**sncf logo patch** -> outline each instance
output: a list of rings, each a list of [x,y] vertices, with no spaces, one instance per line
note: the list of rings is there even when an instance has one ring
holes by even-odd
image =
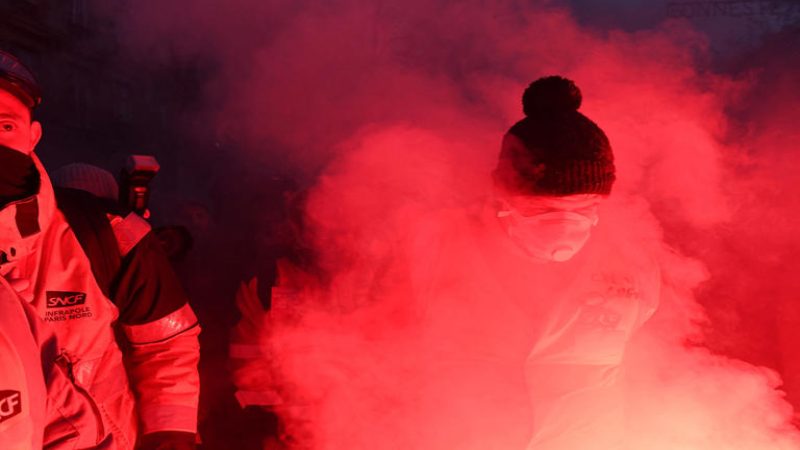
[[[82,292],[56,291],[46,291],[46,304],[47,310],[43,318],[46,322],[61,322],[73,320],[90,318],[93,316],[90,305],[84,305],[86,302],[86,294]]]
[[[81,292],[53,291],[46,291],[46,304],[47,308],[58,308],[71,307],[84,304],[86,300],[86,294]]]
[[[21,395],[19,391],[9,390],[0,390],[0,423],[17,415],[22,412],[22,406]]]

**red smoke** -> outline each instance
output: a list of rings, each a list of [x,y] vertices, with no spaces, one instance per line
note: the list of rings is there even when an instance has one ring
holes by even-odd
[[[509,363],[529,349],[532,327],[508,304],[533,284],[559,283],[510,260],[494,260],[493,269],[508,277],[501,296],[474,266],[474,242],[494,241],[490,234],[471,231],[465,216],[479,216],[491,193],[490,176],[503,132],[522,116],[519,98],[525,85],[541,75],[560,74],[575,80],[585,94],[582,112],[603,127],[616,152],[618,175],[612,202],[602,210],[598,247],[625,242],[619,251],[641,267],[660,266],[660,308],[635,337],[623,364],[630,449],[784,449],[800,447],[796,431],[787,424],[793,412],[781,397],[777,374],[749,363],[768,364],[794,378],[799,371],[782,350],[797,340],[787,331],[797,328],[793,225],[797,219],[798,189],[794,186],[796,133],[789,117],[796,117],[796,87],[784,79],[770,95],[756,96],[765,72],[739,78],[710,70],[705,37],[678,22],[635,33],[581,29],[565,10],[549,6],[477,1],[412,3],[401,7],[379,2],[308,2],[301,7],[279,2],[232,2],[218,22],[219,9],[205,5],[170,18],[168,34],[182,51],[216,60],[219,74],[209,85],[208,111],[218,135],[243,146],[248,157],[265,152],[314,174],[323,167],[307,203],[308,244],[318,252],[320,277],[284,272],[283,287],[294,299],[272,298],[278,309],[258,341],[272,352],[275,374],[258,364],[249,381],[277,377],[286,403],[281,412],[299,447],[324,449],[453,448],[524,448],[534,427],[522,367]],[[472,292],[486,292],[487,303],[427,302],[415,292],[414,280],[433,273],[452,278],[454,287],[467,280]],[[462,340],[447,351],[466,361],[485,361],[487,351],[504,363],[442,366],[442,343],[455,336]],[[545,292],[527,305],[536,312],[550,307]],[[611,405],[585,403],[576,409],[586,413]],[[143,6],[133,20],[154,20]],[[713,354],[708,347],[751,363]],[[140,35],[137,44],[147,46],[152,38]],[[478,385],[493,395],[475,395]],[[295,313],[281,313],[288,301]],[[253,18],[268,17],[268,27]],[[705,310],[694,298],[699,291]]]

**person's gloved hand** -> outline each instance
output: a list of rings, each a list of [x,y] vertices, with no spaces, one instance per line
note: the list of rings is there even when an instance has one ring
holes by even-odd
[[[193,433],[177,431],[160,431],[143,435],[140,440],[137,450],[196,450],[196,435]]]
[[[246,343],[255,345],[261,341],[265,336],[270,327],[270,314],[262,305],[261,299],[258,294],[258,281],[257,277],[253,277],[249,282],[242,282],[237,290],[235,299],[237,307],[241,313],[241,318],[232,331],[233,339],[236,342]]]

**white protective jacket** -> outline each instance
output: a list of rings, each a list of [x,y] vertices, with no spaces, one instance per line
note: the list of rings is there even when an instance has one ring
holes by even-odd
[[[587,448],[613,450],[624,448],[624,403],[618,380],[623,356],[630,337],[653,313],[658,302],[659,271],[642,252],[629,252],[619,240],[598,228],[582,251],[568,262],[540,264],[528,260],[504,234],[491,211],[471,214],[456,212],[436,218],[429,227],[422,227],[410,252],[413,296],[422,308],[419,321],[429,359],[436,362],[429,382],[433,406],[454,425],[455,432],[441,424],[426,443],[430,448],[564,450]]]
[[[150,309],[162,311],[160,315],[148,321],[137,320],[133,323],[118,323],[120,312],[116,305],[104,294],[93,276],[91,264],[63,215],[56,207],[52,186],[39,160],[33,155],[41,176],[41,190],[36,196],[13,203],[0,212],[0,242],[11,260],[12,271],[9,277],[28,280],[31,286],[21,295],[27,298],[43,320],[53,326],[58,337],[61,358],[68,366],[76,384],[85,388],[96,400],[118,448],[133,449],[138,435],[161,430],[196,432],[197,408],[199,385],[197,366],[199,355],[198,335],[200,330],[196,318],[188,304],[165,313],[155,305]],[[143,277],[148,273],[131,269],[128,278]],[[116,336],[124,337],[122,346],[118,344]],[[126,373],[121,346],[125,349]]]

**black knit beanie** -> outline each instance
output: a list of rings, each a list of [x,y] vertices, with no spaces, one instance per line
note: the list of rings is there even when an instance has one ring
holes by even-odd
[[[582,100],[581,92],[572,81],[558,76],[550,76],[533,81],[525,91],[522,100],[525,117],[510,128],[504,139],[497,167],[494,173],[495,181],[503,188],[513,193],[535,195],[564,196],[578,194],[610,194],[615,178],[615,171],[613,153],[606,135],[596,124],[578,111]]]

